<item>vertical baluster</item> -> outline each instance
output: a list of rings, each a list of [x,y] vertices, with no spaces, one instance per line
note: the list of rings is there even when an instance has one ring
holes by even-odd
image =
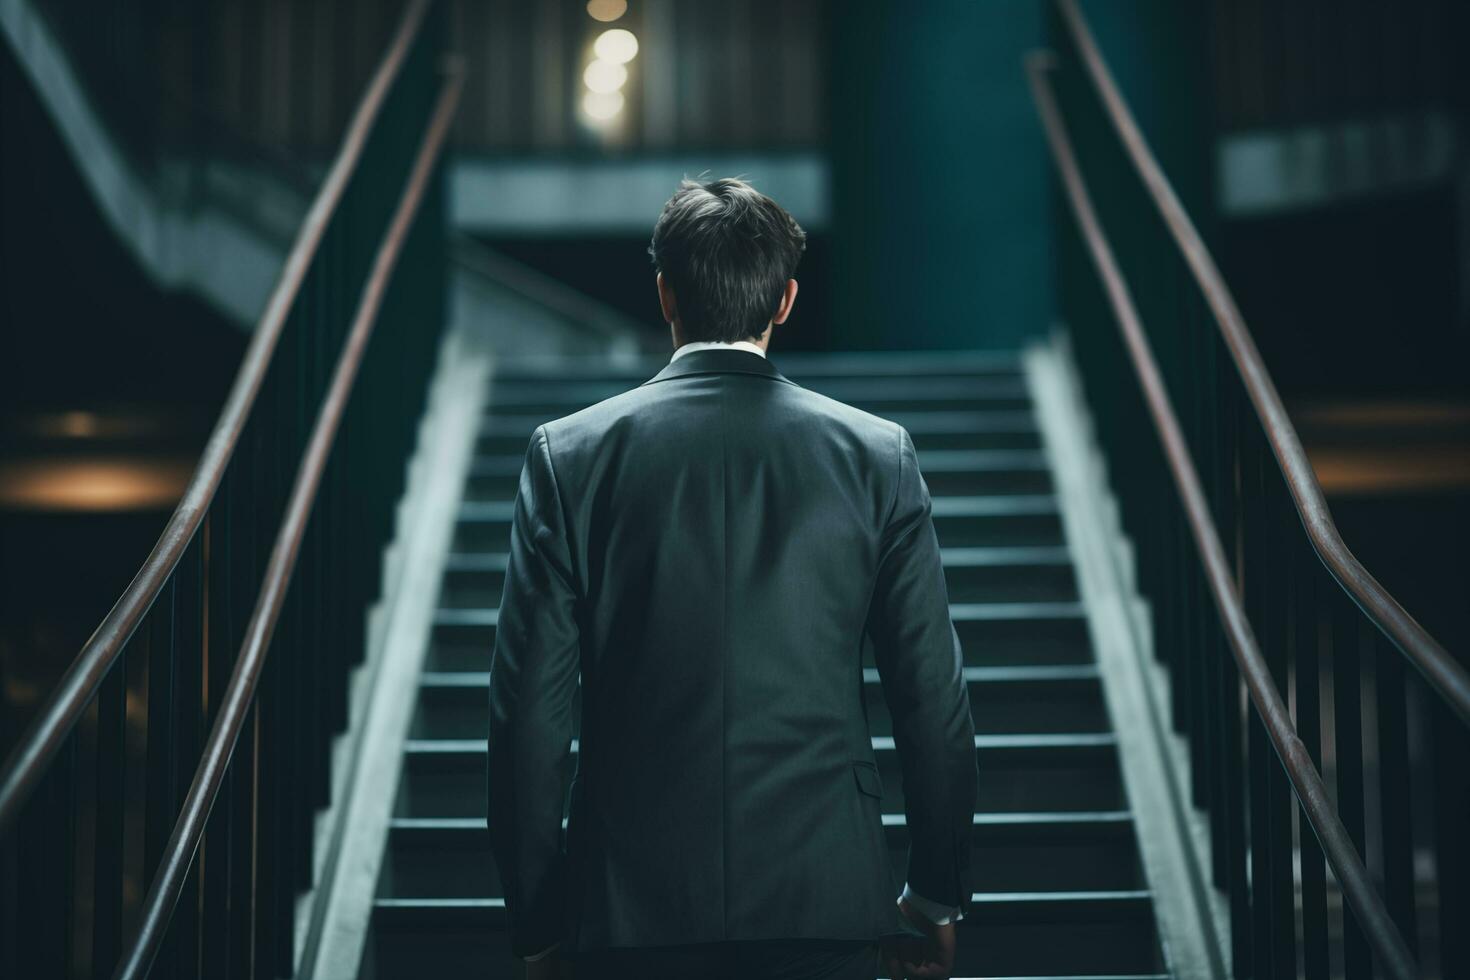
[[[1321,731],[1321,685],[1319,651],[1323,639],[1321,609],[1317,586],[1324,571],[1302,533],[1297,535],[1290,575],[1296,681],[1296,725],[1303,744],[1315,767],[1322,770]],[[1302,907],[1302,934],[1305,980],[1327,980],[1329,965],[1327,891],[1325,861],[1321,846],[1303,810],[1299,816]]]
[[[1269,769],[1273,762],[1263,724],[1253,708],[1247,708],[1248,722],[1247,762],[1249,769],[1249,836],[1251,883],[1251,976],[1263,980],[1274,976],[1271,949],[1272,926],[1269,852],[1270,848]]]
[[[230,977],[253,976],[255,852],[254,776],[256,744],[250,732],[257,711],[252,703],[241,726],[221,790],[219,805],[230,805],[228,911]],[[256,489],[256,466],[261,429],[253,418],[243,434],[232,468],[233,474],[230,502],[232,517],[229,644],[231,671],[238,658],[244,627],[252,614],[260,584],[257,556],[262,542],[273,541],[276,521],[266,517],[271,526],[262,528]]]
[[[32,899],[28,881],[23,877],[27,865],[22,859],[19,844],[19,832],[14,832],[0,837],[0,976],[19,976],[30,967],[23,959],[23,945],[26,953],[39,936],[23,934],[22,896],[28,904]],[[28,808],[21,810],[13,829],[21,832],[28,826],[26,815],[29,809],[35,808],[44,791],[44,783],[37,787],[36,794]],[[9,745],[13,736],[8,716],[0,716],[0,730]],[[27,841],[28,849],[34,849],[36,841]],[[0,704],[6,703],[0,695]]]
[[[1274,471],[1263,475],[1266,522],[1263,611],[1260,640],[1264,657],[1283,700],[1288,698],[1288,622],[1286,601],[1288,584],[1282,572],[1287,560],[1287,549],[1296,539],[1300,527],[1283,484],[1263,453],[1261,457],[1262,468]],[[1293,977],[1296,972],[1296,910],[1294,876],[1293,816],[1296,808],[1287,772],[1273,749],[1269,764],[1269,810],[1271,825],[1268,858],[1271,871],[1272,953],[1276,977]]]
[[[171,799],[165,811],[158,811],[157,846],[160,854],[178,814],[178,807],[188,790],[199,757],[206,717],[209,650],[209,577],[213,551],[214,519],[212,512],[206,514],[185,562],[186,569],[178,579],[174,637],[175,696],[171,709],[174,731],[169,748],[169,766],[172,779]],[[187,875],[173,917],[164,953],[180,980],[202,976],[202,868],[208,856],[202,843],[193,867]]]
[[[1163,572],[1159,597],[1161,630],[1156,640],[1165,648],[1170,665],[1171,699],[1171,724],[1176,733],[1187,737],[1188,723],[1190,672],[1187,650],[1181,649],[1180,606],[1182,598],[1181,581],[1185,571],[1180,560],[1183,531],[1183,520],[1174,494],[1170,492],[1166,474],[1160,473],[1161,508],[1159,512],[1160,548]]]
[[[1270,768],[1276,764],[1262,721],[1252,705],[1246,708],[1248,732],[1247,763],[1249,770],[1249,842],[1251,861],[1251,946],[1252,976],[1264,980],[1274,976],[1271,949],[1272,926],[1269,852],[1271,845],[1270,797]],[[1253,563],[1249,567],[1259,569],[1260,565]]]
[[[277,958],[279,904],[283,899],[280,868],[281,851],[279,810],[281,766],[288,746],[280,740],[278,702],[280,677],[282,670],[279,658],[272,658],[264,666],[257,695],[257,708],[253,718],[257,743],[256,815],[258,835],[254,905],[255,915],[255,934],[252,950],[255,976],[274,977],[290,973],[290,963]]]
[[[225,474],[211,509],[211,551],[206,589],[208,650],[205,659],[205,685],[206,709],[204,734],[213,728],[234,658],[231,610],[234,547],[232,503],[236,473],[232,466]],[[201,891],[201,959],[206,976],[228,978],[230,967],[230,827],[232,812],[230,781],[227,773],[206,824],[199,851]],[[201,757],[197,751],[192,758],[197,761]]]
[[[1251,938],[1250,897],[1247,874],[1246,774],[1242,749],[1244,739],[1240,702],[1240,682],[1237,668],[1229,650],[1222,644],[1217,662],[1219,670],[1218,679],[1221,695],[1221,740],[1225,770],[1222,797],[1224,812],[1225,883],[1229,898],[1233,969],[1237,979],[1251,976]]]
[[[127,663],[132,642],[145,642],[149,623],[145,620],[134,639],[122,649],[97,692],[97,747],[95,769],[96,797],[93,864],[91,961],[93,977],[108,978],[120,953],[127,758],[126,702],[127,698]]]
[[[75,950],[73,927],[75,904],[74,882],[76,858],[77,736],[75,732],[66,739],[19,818],[15,840],[26,842],[18,851],[19,878],[26,892],[17,896],[17,954],[23,969],[17,976],[64,977],[74,976]]]
[[[273,977],[289,975],[292,971],[291,960],[278,957],[281,890],[280,864],[282,857],[279,816],[279,779],[288,743],[282,741],[278,711],[278,679],[282,672],[279,623],[274,655],[268,659],[262,670],[256,701],[260,728],[257,754],[260,764],[259,797],[256,802],[259,829],[255,905],[255,937],[252,953],[256,976]],[[257,407],[258,437],[253,448],[252,484],[255,497],[268,511],[274,511],[279,497],[276,457],[277,453],[268,435],[278,432],[277,391],[274,372]],[[272,544],[269,527],[261,526],[253,581],[258,581]]]
[[[1376,666],[1376,696],[1378,751],[1380,826],[1384,881],[1384,898],[1390,913],[1411,950],[1417,951],[1417,925],[1413,861],[1413,835],[1408,723],[1403,655],[1376,629],[1372,632]]]
[[[258,760],[256,734],[258,711],[254,705],[247,710],[226,777],[226,783],[230,786],[229,861],[228,901],[229,977],[252,978],[256,969],[253,954],[256,915],[255,898],[256,867],[255,780]]]
[[[1211,647],[1208,640],[1205,610],[1208,601],[1203,574],[1192,539],[1185,528],[1181,528],[1186,572],[1182,583],[1181,598],[1184,608],[1182,640],[1190,666],[1190,697],[1189,741],[1191,765],[1191,801],[1197,808],[1209,808],[1212,783],[1209,769],[1212,751],[1211,741],[1214,730],[1212,722],[1208,686],[1212,672],[1210,663]]]
[[[1211,692],[1214,751],[1208,770],[1213,777],[1212,798],[1210,810],[1212,849],[1212,880],[1216,888],[1227,894],[1231,891],[1231,865],[1228,825],[1232,803],[1229,783],[1233,776],[1229,766],[1229,724],[1227,716],[1233,706],[1225,661],[1231,657],[1219,618],[1207,590],[1202,601],[1205,605],[1205,640],[1211,651],[1211,671],[1206,680]],[[1207,346],[1210,353],[1209,402],[1216,410],[1211,429],[1210,453],[1215,461],[1211,481],[1207,486],[1212,505],[1211,511],[1229,562],[1233,545],[1232,528],[1227,518],[1233,498],[1228,478],[1234,472],[1230,426],[1233,415],[1219,400],[1228,397],[1219,382],[1220,365],[1214,355],[1216,340],[1211,331]]]
[[[1465,759],[1470,758],[1470,731],[1444,702],[1436,698],[1431,709],[1434,804],[1435,854],[1438,908],[1440,975],[1445,978],[1470,977],[1470,931],[1464,924],[1470,920],[1470,839],[1466,836],[1470,823],[1470,781],[1466,777]]]
[[[1359,854],[1365,854],[1365,828],[1362,715],[1360,661],[1360,613],[1344,593],[1337,591],[1333,599],[1333,663],[1337,765],[1338,812],[1343,824]],[[1363,932],[1349,910],[1343,909],[1344,963],[1346,980],[1361,980],[1372,976],[1371,952]]]
[[[1224,674],[1220,682],[1226,698],[1224,735],[1229,776],[1227,783],[1230,835],[1230,875],[1232,960],[1236,977],[1242,978],[1252,976],[1254,943],[1250,892],[1247,873],[1249,853],[1247,761],[1245,755],[1247,736],[1246,722],[1253,711],[1248,705],[1242,707],[1241,684],[1232,651],[1227,648],[1221,662]],[[1239,400],[1234,398],[1231,408],[1231,447],[1230,498],[1232,503],[1229,548],[1237,570],[1245,545],[1246,491],[1249,468],[1247,461],[1244,409]],[[1245,584],[1237,572],[1237,589]]]
[[[158,641],[151,644],[148,664],[145,761],[146,773],[143,822],[143,862],[145,891],[156,871],[179,806],[175,792],[178,779],[175,730],[175,716],[181,705],[176,687],[179,644],[181,581],[191,574],[191,558],[198,543],[189,545],[159,599],[162,609]],[[160,980],[175,976],[174,944],[165,942],[151,972]]]

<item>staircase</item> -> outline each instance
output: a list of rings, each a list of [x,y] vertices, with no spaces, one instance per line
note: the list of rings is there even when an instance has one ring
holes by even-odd
[[[783,374],[806,386],[900,422],[912,433],[931,494],[975,722],[980,783],[974,823],[975,910],[961,922],[956,976],[1155,977],[1164,975],[1150,892],[1142,876],[1136,835],[1070,557],[1019,358],[1008,353],[891,354],[775,355]],[[443,583],[382,865],[363,975],[376,978],[510,976],[505,908],[484,825],[488,672],[518,473],[533,426],[634,386],[657,371],[657,363],[625,368],[574,362],[558,368],[502,365],[495,378]],[[901,886],[907,846],[901,778],[886,707],[872,661],[864,674],[873,741],[887,793],[883,817],[893,861],[896,893]]]

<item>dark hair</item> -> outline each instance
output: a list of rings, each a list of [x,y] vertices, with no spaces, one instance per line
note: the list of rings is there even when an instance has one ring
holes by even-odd
[[[664,207],[656,225],[648,252],[675,296],[686,341],[732,341],[760,337],[778,309],[787,281],[793,276],[805,246],[805,232],[783,208],[739,178],[723,178],[706,183],[685,179]]]

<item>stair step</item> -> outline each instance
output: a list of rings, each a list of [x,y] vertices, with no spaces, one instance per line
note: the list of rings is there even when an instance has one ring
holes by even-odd
[[[1122,809],[1126,806],[1117,765],[1116,741],[1112,733],[1072,733],[1068,734],[977,735],[975,739],[980,776],[977,812],[1093,811]],[[485,811],[485,741],[481,739],[447,740],[408,740],[405,751],[405,767],[396,809],[399,817],[481,817]],[[883,812],[897,813],[903,810],[902,782],[898,757],[891,737],[874,736],[872,745],[884,787]]]
[[[934,524],[940,541],[947,547],[1024,546],[1061,546],[1063,535],[1056,499],[1052,494],[1012,494],[983,496],[933,497],[932,503]],[[454,540],[454,550],[458,552],[503,551],[508,547],[514,502],[502,501],[461,504]]]
[[[907,428],[918,450],[1033,449],[1040,447],[1039,434],[1032,412],[1024,410],[988,410],[984,411],[895,412],[888,416]],[[524,454],[533,429],[556,415],[506,415],[491,415],[481,427],[477,445],[480,454]]]
[[[971,913],[959,921],[956,975],[1040,977],[1157,977],[1161,976],[1154,934],[1151,892],[1131,890],[1055,892],[974,892]],[[503,898],[399,899],[386,898],[375,901],[373,924],[373,973],[379,980],[430,975],[509,976],[508,919]]]
[[[1043,494],[1052,492],[1050,472],[1044,454],[1038,449],[939,450],[920,451],[920,468],[932,496],[963,495]],[[514,499],[524,459],[525,444],[521,444],[513,453],[479,455],[473,464],[466,489],[466,500],[473,502],[510,501]]]
[[[957,602],[994,601],[1070,600],[1077,598],[1076,584],[1069,552],[1062,546],[1000,548],[950,548],[942,551],[950,600]],[[504,551],[460,552],[449,557],[439,603],[448,608],[469,608],[493,606],[501,599],[508,556]]]
[[[1123,810],[1089,813],[1035,813],[976,815],[973,825],[975,888],[985,892],[1126,890],[1142,887],[1141,869],[1134,841],[1132,816]],[[377,894],[384,898],[466,898],[503,896],[483,818],[399,819],[391,822],[387,856]],[[894,893],[901,891],[907,864],[908,832],[903,814],[885,815],[884,826],[894,873]]]
[[[968,668],[964,670],[976,732],[983,734],[1081,733],[1107,730],[1108,721],[1097,670],[1089,665],[1055,667]],[[464,672],[428,672],[421,676],[419,700],[409,736],[418,739],[458,739],[483,737],[488,727],[488,671]],[[876,668],[866,668],[863,675],[865,699],[871,733],[883,736],[892,735],[892,721]],[[580,695],[574,695],[574,718],[580,718]]]
[[[1085,664],[1093,660],[1084,609],[1079,602],[1023,602],[1017,603],[963,604],[950,607],[967,666],[988,667]],[[469,609],[440,609],[436,618],[425,670],[458,671],[489,670],[497,612],[494,608]],[[870,646],[864,649],[864,663],[870,667],[874,663]]]
[[[867,379],[886,378],[904,380],[920,374],[927,379],[973,379],[985,376],[1022,377],[1021,354],[1011,351],[861,351],[836,353],[780,352],[772,357],[783,375],[802,384],[816,379],[851,376]],[[505,359],[497,364],[492,383],[492,399],[497,386],[515,381],[574,380],[631,381],[636,384],[652,377],[668,363],[668,354],[626,359],[612,364],[604,356],[592,355],[580,358],[563,356]]]

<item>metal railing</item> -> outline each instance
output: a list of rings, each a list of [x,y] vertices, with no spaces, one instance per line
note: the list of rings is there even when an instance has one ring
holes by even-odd
[[[1030,58],[1027,71],[1074,222],[1064,222],[1058,252],[1063,307],[1128,534],[1136,547],[1140,589],[1151,602],[1155,652],[1169,670],[1174,727],[1189,739],[1193,802],[1210,814],[1213,882],[1229,894],[1235,976],[1369,977],[1376,966],[1390,977],[1470,975],[1462,922],[1470,920],[1466,898],[1466,720],[1470,718],[1470,674],[1399,605],[1349,552],[1338,533],[1312,468],[1222,276],[1130,114],[1075,0],[1056,0],[1057,54]],[[1416,876],[1415,854],[1434,856],[1435,874]],[[1420,929],[1427,908],[1438,909],[1439,929]],[[1241,678],[1254,711],[1241,709]],[[1341,944],[1331,941],[1340,914]],[[1347,915],[1330,900],[1340,892]]]
[[[195,472],[151,555],[45,702],[0,771],[0,974],[17,976],[290,975],[293,962],[295,897],[311,880],[314,811],[328,799],[331,737],[345,726],[348,673],[363,654],[367,608],[378,593],[382,561],[445,315],[442,181],[438,161],[458,93],[458,72],[441,77],[443,10],[428,0],[412,0],[370,83],[283,268]]]

